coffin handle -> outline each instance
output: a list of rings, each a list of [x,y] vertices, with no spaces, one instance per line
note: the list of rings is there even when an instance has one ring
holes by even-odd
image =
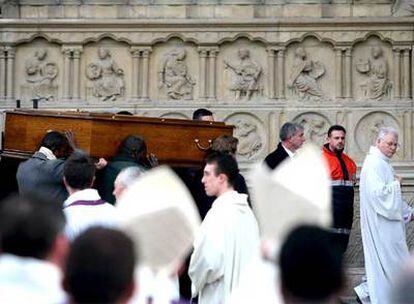
[[[194,141],[198,149],[202,150],[200,151],[205,151],[209,150],[212,146],[212,140],[210,139],[208,140],[208,144],[207,146],[203,146],[200,139],[196,138],[195,140],[194,138]]]

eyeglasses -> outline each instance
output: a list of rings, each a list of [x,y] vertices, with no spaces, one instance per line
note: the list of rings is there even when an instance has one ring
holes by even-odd
[[[393,142],[388,142],[384,141],[384,142],[387,146],[391,148],[392,147],[396,147],[394,148],[399,149],[401,145],[399,143]]]

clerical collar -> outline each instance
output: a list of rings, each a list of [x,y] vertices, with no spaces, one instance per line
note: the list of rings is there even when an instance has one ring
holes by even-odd
[[[289,156],[290,158],[294,157],[295,153],[290,150],[283,145],[283,144],[282,142],[282,146]]]
[[[369,152],[369,154],[377,155],[379,157],[384,160],[388,162],[390,162],[390,158],[383,154],[379,149],[379,148],[375,146],[371,146]]]

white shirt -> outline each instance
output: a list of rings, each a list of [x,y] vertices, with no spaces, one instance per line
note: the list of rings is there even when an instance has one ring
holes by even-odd
[[[395,178],[395,174],[389,159],[376,147],[371,147],[369,152],[364,161],[361,172],[360,187],[361,230],[367,279],[369,294],[369,299],[364,299],[363,303],[387,304],[391,303],[389,296],[401,267],[409,257],[409,251],[406,243],[405,226],[405,222],[411,219],[411,209],[402,198],[400,184]]]
[[[294,157],[295,153],[290,150],[287,148],[282,144],[282,146],[287,153],[290,158]]]
[[[117,212],[114,206],[106,202],[102,202],[101,204],[93,205],[77,205],[73,203],[81,201],[88,201],[93,202],[101,200],[101,198],[96,189],[85,189],[76,192],[69,196],[67,200],[64,203],[64,211],[67,221],[65,229],[65,233],[70,240],[72,240],[82,232],[87,229],[93,226],[97,226],[112,227],[117,226],[119,222]]]
[[[61,287],[62,279],[61,273],[57,266],[47,261],[38,259],[21,257],[9,254],[2,254],[0,257],[0,303],[17,304],[25,303],[36,304],[57,304],[66,302],[66,296]]]
[[[214,202],[201,225],[199,232],[194,243],[194,248],[189,267],[189,273],[192,283],[192,290],[193,296],[198,295],[199,304],[224,304],[229,303],[231,294],[239,285],[242,278],[248,276],[248,266],[258,258],[260,244],[258,226],[252,211],[248,205],[247,200],[247,195],[238,193],[235,191],[229,191],[219,196]]]

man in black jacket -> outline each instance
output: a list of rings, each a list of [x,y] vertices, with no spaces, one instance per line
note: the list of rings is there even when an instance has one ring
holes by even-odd
[[[302,146],[305,141],[304,133],[304,129],[302,125],[292,122],[288,122],[284,124],[280,130],[279,137],[281,142],[277,146],[276,150],[269,154],[264,160],[270,169],[274,169],[284,160],[288,157],[292,157],[298,149]]]

